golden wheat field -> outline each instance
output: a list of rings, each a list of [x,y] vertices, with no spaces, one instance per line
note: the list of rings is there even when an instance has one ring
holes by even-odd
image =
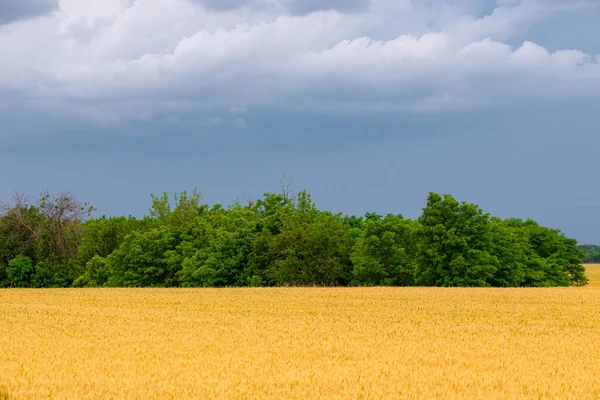
[[[600,398],[600,266],[588,266],[591,284],[583,288],[503,289],[379,288],[135,289],[0,290],[0,399],[86,399],[276,398],[304,399],[439,398]]]

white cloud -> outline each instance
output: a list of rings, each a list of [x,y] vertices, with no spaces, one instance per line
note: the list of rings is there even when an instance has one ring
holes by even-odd
[[[530,41],[514,48],[508,44],[511,37],[535,20],[570,9],[589,8],[591,13],[599,9],[596,0],[497,0],[495,8],[482,12],[481,2],[473,0],[436,1],[418,0],[374,0],[369,4],[356,1],[349,9],[332,0],[323,12],[315,1],[234,1],[217,10],[213,4],[183,0],[60,0],[58,10],[37,19],[21,20],[0,27],[0,96],[10,107],[0,117],[13,118],[20,113],[36,112],[114,125],[125,119],[151,120],[156,115],[202,115],[203,125],[220,113],[240,113],[247,109],[296,109],[329,112],[386,112],[473,108],[517,101],[600,95],[600,67],[597,57],[572,49],[552,53]],[[233,124],[245,130],[246,122],[239,117]]]

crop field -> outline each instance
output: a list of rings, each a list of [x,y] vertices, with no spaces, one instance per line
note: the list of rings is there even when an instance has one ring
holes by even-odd
[[[600,266],[588,266],[590,285],[579,288],[524,289],[355,288],[126,289],[0,290],[0,399],[74,398],[129,399],[232,398],[331,398],[348,399],[387,398],[600,398]]]

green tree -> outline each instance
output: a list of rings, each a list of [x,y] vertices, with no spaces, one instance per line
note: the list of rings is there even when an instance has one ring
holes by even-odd
[[[175,193],[173,197],[173,206],[166,192],[161,196],[152,195],[152,204],[149,214],[142,223],[142,229],[135,230],[124,237],[119,247],[106,258],[107,268],[111,273],[105,285],[112,286],[179,286],[179,273],[182,268],[182,259],[177,256],[177,248],[183,241],[183,235],[195,222],[198,216],[206,210],[206,206],[200,206],[201,194],[195,190],[189,196],[187,192]],[[118,234],[115,240],[120,240]]]
[[[219,286],[238,286],[246,284],[243,275],[252,246],[252,241],[257,229],[258,222],[250,208],[236,204],[227,210],[218,206],[196,218],[196,224],[183,234],[184,240],[177,250],[179,257],[173,255],[177,261],[181,260],[182,268],[178,275],[182,286],[202,286],[206,287]]]
[[[96,254],[93,258],[86,263],[84,273],[81,275],[74,281],[73,286],[78,287],[97,287],[106,285],[111,275],[106,259]]]
[[[577,247],[585,253],[583,262],[588,263],[600,263],[600,246],[595,245],[591,245],[587,244],[589,245],[582,245]]]
[[[145,230],[145,223],[132,217],[109,217],[103,216],[100,218],[87,220],[83,225],[84,235],[79,246],[77,258],[80,263],[84,265],[96,256],[106,258],[122,244],[126,236],[135,231],[141,232]]]
[[[557,286],[584,285],[588,282],[585,273],[585,268],[581,265],[584,255],[583,251],[577,248],[577,242],[573,239],[568,238],[559,230],[540,226],[537,222],[530,220],[524,221],[517,219],[509,219],[505,222],[515,229],[521,229],[527,234],[528,242],[532,253],[528,260],[527,269],[524,285],[529,286]]]
[[[373,214],[367,216],[361,236],[355,244],[351,258],[353,265],[353,283],[357,285],[396,285],[405,286],[414,285],[415,265],[417,224],[413,221],[404,218],[400,215],[388,215],[384,218]]]
[[[530,248],[528,241],[528,234],[525,230],[519,229],[515,229],[507,224],[499,218],[492,218],[490,228],[492,239],[489,252],[498,259],[497,269],[490,281],[492,286],[503,287],[516,287],[521,286],[525,283],[530,263],[538,257]]]
[[[155,287],[166,286],[177,286],[176,274],[181,267],[168,264],[165,255],[167,251],[175,249],[177,243],[174,234],[165,226],[141,233],[135,232],[125,237],[123,244],[107,258],[107,262],[110,276],[107,282],[107,286],[144,287],[151,286]]]
[[[257,239],[250,260],[250,266],[247,276],[259,276],[269,283],[277,285],[346,285],[350,282],[352,269],[349,257],[352,245],[351,236],[342,216],[317,210],[307,191],[300,191],[295,202],[282,200],[278,205],[276,213],[266,214],[263,230]],[[255,268],[258,263],[264,268]]]
[[[12,286],[20,288],[29,287],[33,287],[33,279],[35,272],[35,268],[32,261],[29,257],[23,256],[20,255],[13,259],[9,261],[8,266],[7,273],[10,284]]]
[[[489,253],[492,243],[492,237],[490,227],[490,217],[475,205],[464,202],[460,203],[451,196],[431,193],[419,221],[421,226],[419,232],[420,243],[419,256],[419,264],[416,270],[416,284],[430,286],[490,286],[498,266],[498,259]]]
[[[137,286],[176,286],[339,285],[524,286],[555,286],[584,285],[587,281],[581,258],[593,256],[598,249],[592,246],[577,247],[577,242],[555,229],[546,228],[530,220],[492,218],[475,205],[459,202],[448,195],[431,194],[420,218],[415,222],[400,216],[368,213],[362,218],[318,210],[307,191],[301,191],[296,195],[283,183],[281,194],[265,194],[263,198],[243,206],[237,202],[227,208],[202,204],[199,192],[154,196],[149,214],[142,219],[127,217],[88,218],[92,208],[67,194],[52,196],[46,193],[35,203],[31,203],[23,196],[17,196],[11,204],[0,204],[0,287]]]
[[[151,195],[152,201],[152,205],[149,214],[149,225],[153,227],[168,226],[172,232],[183,232],[194,220],[203,207],[200,203],[201,199],[201,193],[195,189],[190,196],[186,191],[173,194],[173,207],[166,192],[159,196]]]
[[[16,195],[12,203],[0,203],[0,237],[3,243],[0,247],[0,270],[7,271],[9,260],[17,258],[21,256],[29,259],[34,267],[35,272],[28,284],[39,287],[48,287],[69,286],[80,271],[79,264],[74,261],[83,236],[82,223],[94,209],[86,203],[81,203],[75,198],[67,193],[54,196],[48,193],[44,193],[35,204],[31,204],[25,195]]]

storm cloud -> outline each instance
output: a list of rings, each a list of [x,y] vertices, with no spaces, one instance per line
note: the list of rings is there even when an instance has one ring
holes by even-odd
[[[345,13],[366,12],[371,4],[371,0],[281,0],[277,1],[259,0],[194,0],[195,3],[199,4],[208,9],[222,11],[233,10],[241,8],[262,9],[275,9],[280,11],[298,15],[305,15],[313,12],[325,10],[334,10]]]
[[[58,8],[57,0],[0,0],[0,24],[5,24],[16,21],[35,17],[47,14],[54,11]]]
[[[479,108],[539,99],[596,96],[600,91],[600,68],[597,55],[574,49],[550,50],[528,39],[514,45],[510,41],[524,25],[572,10],[597,11],[597,3],[529,0],[496,3],[483,15],[481,6],[470,0],[443,1],[374,0],[370,2],[316,2],[305,0],[253,3],[229,2],[224,12],[185,0],[88,0],[60,0],[57,11],[33,22],[9,24],[0,30],[0,46],[3,50],[0,66],[0,92],[12,108],[86,119],[96,123],[118,123],[124,120],[144,120],[165,114],[201,113],[208,119],[233,107],[342,113],[415,112]]]

